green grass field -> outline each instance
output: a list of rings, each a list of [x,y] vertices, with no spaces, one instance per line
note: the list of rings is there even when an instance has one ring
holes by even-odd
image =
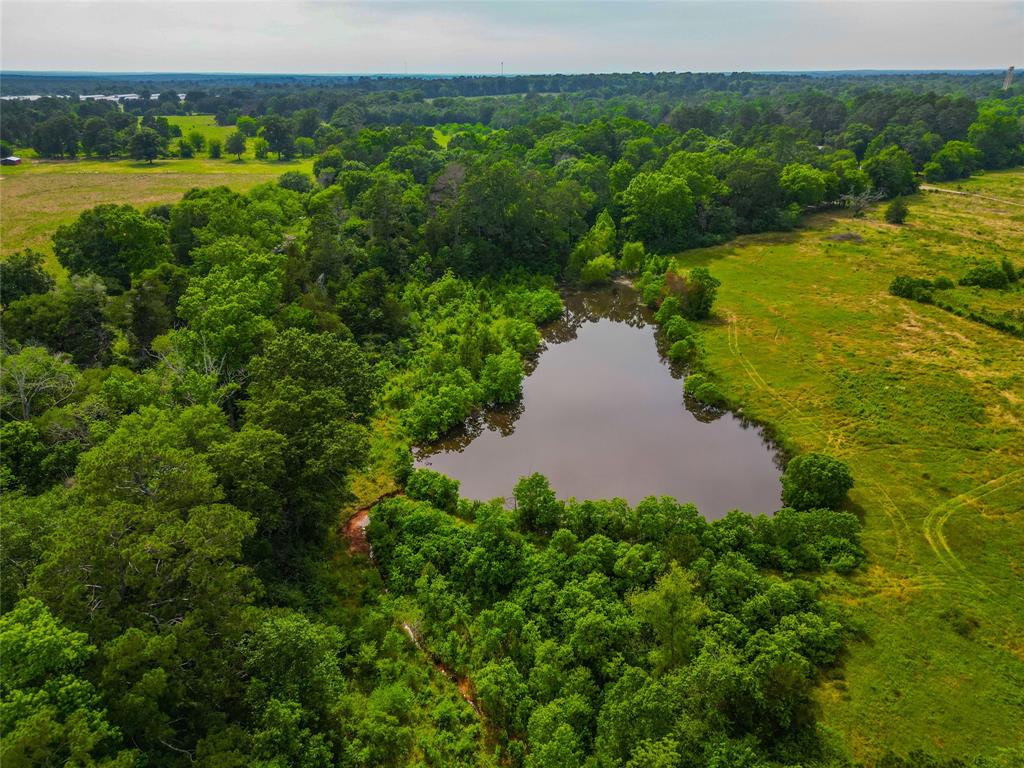
[[[199,131],[208,141],[213,138],[221,139],[222,144],[235,130],[235,126],[218,126],[213,115],[189,115],[187,116],[168,116],[168,122],[172,125],[177,125],[181,130],[182,134],[186,136],[193,131]]]
[[[878,210],[857,221],[844,213],[815,215],[798,233],[746,237],[724,246],[685,253],[678,260],[683,268],[704,264],[722,281],[715,313],[719,321],[705,334],[709,367],[721,377],[725,392],[753,418],[772,427],[785,447],[796,451],[823,450],[849,461],[856,481],[850,500],[863,521],[869,565],[851,581],[836,579],[831,584],[832,598],[846,605],[865,631],[851,646],[843,678],[828,681],[821,692],[824,724],[838,734],[858,757],[872,757],[890,747],[903,753],[918,748],[960,757],[1022,743],[1024,716],[1024,341],[935,307],[890,296],[887,289],[895,274],[960,276],[976,257],[1008,257],[1024,264],[1024,187],[1024,170],[983,175],[951,187],[971,194],[921,193],[909,199],[910,217],[902,228],[884,224]],[[1024,293],[1017,291],[999,300],[1023,302]]]
[[[151,164],[125,160],[76,160],[52,161],[29,159],[21,166],[5,167],[0,172],[0,252],[5,255],[29,246],[50,254],[52,235],[59,225],[71,222],[84,210],[103,203],[129,203],[140,207],[177,201],[190,188],[224,185],[241,191],[275,178],[289,170],[312,171],[312,160],[236,160],[232,158],[212,160],[202,156],[188,160],[176,159],[159,160]]]

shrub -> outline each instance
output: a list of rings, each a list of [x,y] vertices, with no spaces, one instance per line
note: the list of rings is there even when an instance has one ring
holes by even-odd
[[[727,400],[707,375],[699,373],[692,373],[684,379],[684,394],[703,404],[715,407],[724,408],[727,404]]]
[[[821,453],[809,453],[795,458],[790,461],[782,477],[783,494],[782,499],[785,504],[799,510],[822,508],[837,509],[854,483],[849,467],[845,462]]]
[[[682,316],[692,320],[701,320],[709,317],[716,296],[720,281],[713,277],[706,268],[696,267],[691,270],[688,276],[684,278],[673,273],[666,273],[666,281],[670,293],[678,298]]]
[[[663,334],[668,341],[672,342],[676,342],[689,337],[693,335],[695,331],[691,325],[683,318],[679,316],[671,316],[662,327]]]
[[[916,278],[903,275],[898,275],[891,283],[889,289],[890,294],[898,297],[910,299],[924,303],[931,303],[933,299],[932,294],[933,284],[930,280],[923,278]]]
[[[621,267],[624,272],[632,274],[637,273],[643,268],[646,256],[644,246],[642,242],[628,242],[623,245],[621,260]]]
[[[594,258],[583,266],[580,274],[582,282],[593,285],[605,283],[609,281],[611,274],[615,267],[615,262],[613,257],[607,254],[603,254]]]
[[[219,159],[222,155],[222,143],[220,139],[212,138],[208,142],[207,148],[209,158],[214,159]]]
[[[194,149],[193,144],[183,139],[179,141],[178,149],[180,158],[187,159],[194,157]]]
[[[1015,282],[1020,278],[1020,273],[1006,257],[1003,257],[1000,265],[1005,274],[1009,283]]]
[[[967,272],[959,281],[960,285],[967,286],[975,286],[986,288],[1005,289],[1009,283],[1007,272],[996,262],[989,260],[978,264]]]
[[[441,473],[432,470],[420,468],[410,472],[406,485],[406,492],[408,496],[416,500],[429,502],[438,509],[451,513],[455,512],[459,498],[459,482]]]
[[[302,193],[306,193],[312,190],[312,180],[309,175],[298,171],[288,171],[280,176],[277,183],[282,188]]]
[[[949,278],[944,276],[940,276],[933,281],[934,288],[941,290],[946,290],[955,287],[955,283]]]
[[[884,215],[886,222],[899,225],[904,223],[909,212],[908,208],[902,197],[897,197],[889,203],[885,210]]]
[[[668,358],[674,362],[680,363],[685,362],[690,362],[697,356],[698,348],[695,337],[691,336],[680,340],[673,343],[668,352]]]

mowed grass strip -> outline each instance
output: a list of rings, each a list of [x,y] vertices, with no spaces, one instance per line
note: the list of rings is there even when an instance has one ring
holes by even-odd
[[[131,204],[140,207],[177,201],[189,189],[223,185],[241,191],[274,179],[289,170],[312,172],[312,160],[270,161],[238,161],[231,159],[212,160],[203,157],[186,160],[176,159],[159,160],[151,164],[125,160],[79,160],[57,161],[30,160],[21,166],[4,168],[0,175],[0,251],[4,255],[28,247],[52,254],[52,235],[58,226],[71,222],[84,210],[103,203]],[[59,272],[59,266],[53,261],[50,266]]]
[[[843,678],[826,682],[821,697],[824,724],[841,735],[858,757],[871,758],[891,747],[903,753],[918,748],[951,756],[971,755],[1021,743],[1024,706],[1024,341],[939,309],[888,295],[888,286],[895,273],[960,276],[976,257],[1021,259],[1024,249],[1024,213],[982,198],[934,192],[909,198],[911,214],[905,227],[886,225],[877,211],[858,221],[840,213],[812,216],[804,229],[791,234],[750,236],[724,246],[685,253],[678,258],[681,269],[704,264],[722,281],[714,324],[706,335],[709,366],[722,378],[724,390],[754,419],[772,425],[785,446],[796,451],[823,450],[849,461],[856,480],[851,506],[862,517],[869,564],[856,578],[831,580],[832,598],[846,605],[864,628],[864,637],[852,643]],[[962,188],[1013,200],[1024,187],[1024,171],[993,173],[962,184]]]

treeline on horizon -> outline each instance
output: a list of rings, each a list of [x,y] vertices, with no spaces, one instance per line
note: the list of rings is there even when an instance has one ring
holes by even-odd
[[[538,326],[560,315],[559,281],[603,284],[619,273],[634,275],[675,355],[699,367],[701,325],[712,313],[717,280],[707,269],[678,273],[671,255],[747,232],[790,229],[809,208],[860,205],[915,189],[915,170],[946,154],[981,168],[1020,162],[1024,101],[882,91],[852,102],[817,90],[700,104],[634,102],[665,115],[653,121],[629,116],[617,100],[577,97],[498,99],[486,125],[458,125],[441,145],[433,128],[408,122],[403,109],[463,109],[389,92],[320,103],[320,90],[300,91],[241,115],[229,108],[219,118],[286,157],[300,136],[318,145],[313,175],[292,171],[247,192],[194,188],[173,205],[99,205],[53,233],[54,254],[68,276],[56,282],[40,254],[23,250],[1,264],[3,303],[0,629],[3,765],[359,767],[404,765],[558,767],[853,766],[836,737],[818,726],[814,691],[825,675],[841,675],[842,648],[859,629],[822,591],[864,562],[857,520],[843,500],[854,479],[842,462],[815,453],[792,458],[783,479],[785,509],[769,519],[737,512],[710,524],[692,506],[674,500],[561,502],[538,474],[519,483],[514,510],[461,500],[455,482],[411,467],[410,445],[437,439],[479,407],[517,400],[527,357],[540,346]],[[337,532],[355,473],[367,472],[399,494],[372,509],[369,533],[380,570],[346,556]],[[113,105],[53,99],[9,107],[34,132],[53,121],[126,120]],[[173,95],[118,130],[159,132],[161,118],[197,107],[208,97]],[[436,661],[465,681],[480,716],[441,678]],[[879,761],[879,766],[961,766],[920,755]],[[687,393],[713,400],[713,381],[690,376]]]

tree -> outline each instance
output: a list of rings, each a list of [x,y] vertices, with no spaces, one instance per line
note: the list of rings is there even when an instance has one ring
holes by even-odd
[[[518,527],[525,531],[547,534],[551,534],[559,526],[564,506],[558,501],[545,476],[538,472],[519,479],[512,492],[515,500],[515,515]]]
[[[810,165],[799,163],[794,163],[784,167],[779,179],[780,186],[790,201],[804,207],[810,207],[820,205],[826,198],[826,179],[824,173]]]
[[[236,126],[239,132],[245,137],[255,137],[259,128],[259,124],[253,117],[243,115],[238,118],[236,122]]]
[[[932,182],[950,180],[969,177],[975,170],[981,167],[984,161],[984,154],[967,142],[961,141],[949,141],[938,151],[932,156],[931,161],[924,165],[924,175],[926,180]]]
[[[459,496],[459,482],[438,472],[423,468],[412,470],[406,482],[406,492],[409,497],[418,500],[427,501],[437,508],[453,515],[457,508]]]
[[[911,156],[904,150],[897,146],[890,146],[864,162],[863,168],[870,178],[874,189],[889,197],[893,197],[913,193],[916,189],[916,183],[914,179],[914,165]]]
[[[315,143],[313,139],[305,136],[301,136],[295,140],[294,145],[295,150],[301,157],[311,157],[316,151]]]
[[[620,263],[623,271],[629,274],[634,274],[642,270],[646,257],[644,246],[642,242],[628,242],[623,245]]]
[[[506,348],[499,353],[486,356],[480,375],[480,383],[486,403],[507,404],[513,402],[519,397],[524,373],[519,355],[514,349]]]
[[[909,212],[907,205],[902,197],[897,197],[888,204],[883,215],[887,223],[899,225],[904,223]]]
[[[623,225],[629,237],[643,242],[645,246],[655,252],[662,253],[680,250],[693,244],[696,232],[696,210],[693,196],[689,187],[683,179],[660,173],[648,173],[644,172],[634,177],[622,196],[624,212]]]
[[[107,440],[81,455],[76,473],[78,496],[63,518],[60,536],[33,575],[29,591],[41,597],[75,627],[88,628],[92,637],[108,640],[131,626],[159,632],[168,631],[192,615],[214,621],[251,600],[251,573],[240,564],[242,545],[256,528],[250,515],[223,501],[223,491],[203,454],[209,444],[229,435],[225,416],[215,407],[197,406],[181,410],[163,410],[150,406],[122,418]]]
[[[277,153],[279,159],[291,155],[294,150],[294,134],[291,122],[280,115],[268,115],[263,121],[263,125],[260,134],[267,142],[269,151]]]
[[[3,383],[2,394],[3,413],[10,418],[26,420],[67,400],[73,393],[79,378],[78,371],[63,354],[54,354],[42,347],[26,346],[15,354],[0,353],[0,379]]]
[[[252,145],[255,158],[262,160],[267,158],[270,150],[269,142],[261,136],[260,136],[253,139]]]
[[[184,140],[197,152],[202,152],[206,146],[206,137],[201,131],[197,130],[189,131],[187,138]]]
[[[23,599],[9,612],[0,617],[0,656],[5,660],[0,670],[0,690],[4,703],[3,719],[4,737],[0,754],[5,765],[85,765],[109,768],[126,768],[135,764],[140,755],[132,751],[119,751],[121,733],[109,723],[99,694],[84,676],[86,665],[97,649],[87,643],[87,634],[66,629],[38,599]]]
[[[681,277],[673,272],[666,273],[666,283],[669,293],[678,299],[681,313],[684,318],[691,320],[703,320],[709,317],[717,294],[717,290],[721,284],[719,280],[713,277],[705,267],[694,267],[686,277]]]
[[[161,223],[145,216],[130,205],[104,204],[83,212],[73,224],[60,226],[54,236],[54,252],[59,262],[73,274],[84,274],[90,272],[113,279],[124,288],[129,287],[133,275],[171,258],[166,229]]]
[[[284,189],[288,189],[300,193],[306,193],[311,191],[313,186],[312,179],[308,174],[298,171],[288,171],[280,176],[278,180],[278,185]]]
[[[69,280],[60,284],[56,290],[24,297],[10,304],[4,312],[3,322],[6,338],[19,341],[23,344],[44,344],[52,350],[68,353],[75,363],[82,366],[92,366],[105,362],[111,343],[111,335],[106,314],[108,297],[105,284],[95,275],[72,275]]]
[[[78,152],[79,134],[74,117],[66,114],[59,114],[51,117],[37,125],[32,134],[32,146],[42,157],[74,157]]]
[[[221,158],[222,152],[222,143],[220,139],[216,138],[211,138],[207,143],[208,155],[211,159],[217,159]]]
[[[660,673],[674,668],[689,661],[698,647],[698,624],[707,610],[702,600],[695,593],[691,577],[674,562],[669,571],[660,577],[653,588],[645,592],[635,593],[628,602],[634,613],[651,629],[657,646],[651,654],[655,668]]]
[[[56,281],[45,271],[43,255],[29,248],[12,254],[0,263],[0,304],[7,305],[25,296],[46,293],[54,287]]]
[[[844,462],[824,454],[812,452],[798,456],[790,461],[782,477],[783,494],[782,499],[786,505],[799,510],[822,508],[837,509],[854,483],[848,464]]]
[[[132,158],[140,161],[144,160],[151,164],[159,155],[165,151],[165,140],[159,133],[149,128],[140,128],[131,138],[129,144],[129,153]]]
[[[225,143],[225,151],[236,156],[237,159],[241,159],[242,154],[246,151],[246,134],[239,129],[229,135]]]
[[[116,150],[116,138],[114,132],[105,119],[98,117],[92,117],[85,121],[82,129],[81,142],[83,150],[88,154],[92,154],[102,158],[109,157]]]
[[[982,153],[985,168],[1005,168],[1021,162],[1024,152],[1021,147],[1024,140],[1024,133],[1019,116],[1015,115],[1008,107],[1002,104],[986,108],[980,112],[977,119],[968,129],[968,141]]]
[[[248,424],[281,434],[286,441],[283,457],[286,470],[281,489],[283,500],[280,526],[264,532],[279,563],[287,564],[290,554],[320,544],[346,488],[348,471],[363,462],[367,448],[365,422],[375,395],[376,381],[361,350],[354,343],[293,328],[283,331],[267,344],[263,353],[249,362],[249,398],[243,407]]]

